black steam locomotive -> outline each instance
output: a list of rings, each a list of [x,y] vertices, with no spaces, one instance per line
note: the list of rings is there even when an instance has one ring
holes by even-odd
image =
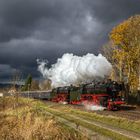
[[[106,82],[95,82],[88,84],[84,84],[78,87],[73,86],[61,87],[56,88],[52,90],[51,95],[51,101],[56,102],[61,102],[71,104],[78,104],[76,105],[84,104],[88,104],[101,106],[105,107],[109,110],[114,110],[118,109],[120,105],[124,104],[124,98],[120,94],[123,89],[123,88],[122,84],[118,84],[118,83],[114,81],[109,80]]]

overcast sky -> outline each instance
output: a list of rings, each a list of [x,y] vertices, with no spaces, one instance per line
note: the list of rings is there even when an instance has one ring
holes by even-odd
[[[37,67],[36,58],[48,59],[51,64],[56,62],[57,58],[62,56],[65,53],[73,53],[77,55],[83,55],[87,53],[93,53],[98,54],[102,45],[108,41],[108,35],[112,28],[120,22],[135,14],[140,14],[140,0],[0,0],[0,83],[4,80],[8,80],[15,69],[20,70],[25,77],[29,72],[36,78],[40,76],[39,72],[37,71]]]

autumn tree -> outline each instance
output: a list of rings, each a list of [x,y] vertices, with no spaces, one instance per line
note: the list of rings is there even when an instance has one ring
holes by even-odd
[[[131,90],[133,90],[137,89],[140,85],[140,15],[137,15],[132,17],[118,25],[119,26],[114,27],[110,34],[110,39],[113,43],[112,47],[113,51],[113,55],[112,56],[114,59],[115,63],[116,63],[119,70],[120,77],[120,81],[123,81],[125,76],[126,79],[127,77],[127,82],[129,83]]]
[[[31,85],[31,90],[39,90],[39,82],[36,80],[32,80]]]

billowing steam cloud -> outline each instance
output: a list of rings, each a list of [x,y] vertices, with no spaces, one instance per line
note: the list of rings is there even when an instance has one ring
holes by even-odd
[[[37,60],[38,66],[38,70],[42,73],[43,77],[44,77],[51,80],[52,82],[52,86],[54,87],[71,85],[72,84],[78,84],[84,82],[90,82],[98,78],[105,78],[105,76],[109,75],[112,67],[105,57],[100,54],[97,56],[96,56],[93,54],[88,54],[81,57],[80,56],[76,56],[72,54],[67,54],[69,53],[62,55],[62,58],[57,59],[57,63],[52,65],[51,68],[47,68],[47,61],[42,61],[38,59]]]

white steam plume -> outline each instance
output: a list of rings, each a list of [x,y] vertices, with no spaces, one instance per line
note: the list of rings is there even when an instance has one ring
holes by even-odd
[[[51,68],[47,68],[47,61],[39,61],[41,60],[37,59],[38,66],[38,70],[42,73],[43,77],[51,80],[52,81],[52,85],[53,87],[66,86],[73,84],[78,84],[84,82],[90,82],[98,78],[104,78],[109,75],[112,68],[111,64],[109,63],[105,57],[100,54],[97,56],[96,56],[93,54],[89,54],[82,56],[82,57],[67,53],[62,56],[62,58],[57,59],[57,63],[52,65]]]

